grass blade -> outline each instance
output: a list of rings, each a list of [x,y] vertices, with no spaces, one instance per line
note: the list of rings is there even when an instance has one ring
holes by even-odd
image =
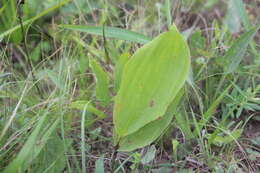
[[[36,127],[33,131],[32,133],[26,142],[16,158],[12,161],[4,171],[4,173],[11,173],[24,171],[25,167],[26,167],[25,164],[29,157],[32,156],[33,153],[31,152],[34,150],[31,150],[35,147],[38,136],[39,135],[45,120],[47,116],[46,117],[47,113],[40,118],[40,119]]]
[[[103,112],[99,110],[90,103],[90,101],[86,100],[80,100],[78,101],[73,102],[70,104],[70,108],[73,109],[78,109],[83,111],[86,104],[88,104],[87,111],[96,115],[97,115],[98,118],[101,119],[105,118],[107,115]]]
[[[30,19],[25,20],[23,23],[24,27],[25,26],[44,16],[49,13],[59,8],[64,5],[65,5],[71,1],[72,0],[64,0],[51,7],[43,11],[34,17]],[[5,37],[17,30],[20,29],[21,25],[19,24],[15,26],[2,33],[0,33],[0,41]]]
[[[85,119],[87,112],[88,103],[87,103],[84,108],[83,113],[82,111],[81,127],[81,149],[82,165],[82,173],[86,173],[86,160],[85,149],[86,151],[85,146]]]
[[[253,28],[248,31],[241,36],[235,41],[231,47],[227,52],[225,55],[224,59],[227,61],[226,65],[226,71],[227,73],[231,73],[234,72],[239,65],[243,58],[246,52],[248,46],[250,42],[260,27],[260,25],[258,26]]]
[[[104,156],[100,157],[95,163],[95,173],[105,173],[104,166]]]
[[[28,83],[27,81],[24,89],[25,90],[23,90],[20,98],[13,112],[8,121],[4,127],[1,133],[0,137],[0,141],[1,141],[7,131],[14,119],[17,113],[18,109],[20,106],[27,90],[28,88]]]
[[[225,90],[225,92],[224,90],[220,96],[218,96],[218,97],[211,105],[205,113],[204,113],[202,118],[199,123],[199,131],[200,131],[209,119],[213,116],[216,109],[221,102],[224,97],[228,92],[232,85],[229,85]]]
[[[90,66],[95,76],[96,80],[96,98],[101,102],[102,106],[107,106],[109,104],[111,97],[110,99],[109,90],[109,79],[108,75],[97,62],[93,59],[91,59],[90,62]]]
[[[168,28],[170,28],[172,24],[171,8],[170,0],[166,0],[166,10],[167,22]]]
[[[241,18],[239,14],[238,13],[237,4],[237,0],[229,0],[227,6],[228,4],[228,8],[226,16],[224,21],[225,21],[226,24],[231,33],[238,33],[240,31],[241,27]]]
[[[105,37],[115,38],[117,39],[129,41],[144,44],[152,40],[148,37],[136,32],[131,31],[124,29],[113,27],[105,27],[104,29]],[[60,25],[61,27],[75,31],[84,32],[91,34],[102,36],[103,36],[103,27],[96,26],[78,25]]]
[[[244,6],[244,4],[242,0],[237,0],[233,3],[235,10],[236,8],[237,13],[239,16],[243,24],[247,31],[248,30],[249,30],[251,25],[247,15],[246,10]]]

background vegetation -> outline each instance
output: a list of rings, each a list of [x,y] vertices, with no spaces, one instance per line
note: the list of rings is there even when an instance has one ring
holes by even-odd
[[[95,172],[99,173],[106,172],[214,172],[218,173],[259,172],[260,168],[260,63],[259,42],[260,0],[174,0],[170,1],[158,0],[145,1],[141,0],[23,0],[0,0],[0,172],[12,173],[17,172]],[[112,121],[113,99],[119,87],[122,69],[127,61],[137,49],[168,28],[171,22],[175,23],[190,46],[192,59],[192,68],[184,90],[184,95],[174,118],[164,135],[151,145],[133,152],[116,152],[113,142],[113,126]]]

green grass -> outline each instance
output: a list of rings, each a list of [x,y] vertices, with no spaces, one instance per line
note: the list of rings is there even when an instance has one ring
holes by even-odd
[[[24,5],[18,6],[15,1],[0,1],[0,172],[8,173],[19,172],[42,172],[46,173],[57,172],[121,172],[213,172],[218,173],[259,172],[260,168],[259,132],[260,128],[260,92],[259,13],[257,8],[258,0],[247,1],[237,0],[222,1],[212,0],[194,0],[192,4],[189,0],[133,1],[84,0],[54,1],[26,0]],[[153,144],[132,152],[117,152],[114,143],[112,116],[115,95],[119,88],[121,74],[127,61],[137,49],[168,28],[173,21],[187,40],[191,51],[192,69],[183,89],[184,93],[177,112],[166,131]],[[23,14],[17,13],[20,7]],[[21,14],[22,22],[18,20]],[[7,21],[6,16],[10,16]]]

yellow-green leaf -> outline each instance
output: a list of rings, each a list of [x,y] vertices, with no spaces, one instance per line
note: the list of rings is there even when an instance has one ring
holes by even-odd
[[[160,136],[165,130],[169,125],[172,119],[174,114],[176,114],[177,108],[177,106],[183,94],[183,90],[181,90],[175,98],[174,100],[168,108],[167,111],[164,116],[160,117],[156,120],[149,123],[140,129],[136,132],[120,139],[119,144],[119,151],[131,151],[145,146],[150,144]]]
[[[139,43],[144,44],[150,41],[151,40],[149,37],[145,36],[142,34],[124,29],[113,27],[109,27],[105,26],[105,27],[96,26],[78,25],[60,25],[60,27],[62,27],[66,29],[83,32],[96,35],[103,36],[103,33],[105,37],[114,38],[128,41],[135,42]]]
[[[125,66],[125,65],[129,59],[130,56],[129,53],[125,53],[121,55],[119,59],[116,63],[115,70],[114,81],[114,85],[115,91],[118,91],[119,87],[121,82],[122,72]]]
[[[219,145],[220,146],[224,144],[227,144],[238,139],[241,135],[243,131],[242,129],[237,129],[233,131],[224,136],[215,136],[214,140],[213,138],[213,142],[215,145]],[[212,134],[208,136],[211,137],[211,135],[215,135],[213,134]]]
[[[108,106],[106,105],[110,102],[109,87],[109,79],[108,75],[97,62],[93,59],[91,59],[90,62],[90,66],[92,70],[94,73],[96,80],[96,98],[101,102],[102,106]]]
[[[257,26],[251,29],[242,35],[235,41],[227,52],[225,56],[224,55],[224,60],[226,60],[227,61],[226,70],[227,73],[231,73],[235,71],[235,70],[239,65],[241,61],[242,61],[245,54],[248,46],[250,42],[253,38],[259,29],[260,27],[260,25]]]
[[[172,26],[169,31],[161,34],[153,40],[137,50],[135,54],[130,59],[125,66],[123,73],[119,90],[115,99],[114,112],[114,122],[116,135],[120,138],[133,134],[148,124],[161,119],[167,118],[164,115],[168,107],[182,87],[188,75],[190,64],[190,55],[188,46],[176,27]],[[170,118],[165,121],[171,120]]]
[[[86,108],[87,111],[94,114],[98,116],[98,118],[102,119],[106,117],[106,114],[103,112],[99,110],[90,103],[90,101],[86,100],[81,100],[73,102],[70,104],[70,108],[74,109],[78,109],[83,111],[85,106],[86,106],[87,103],[89,105]]]

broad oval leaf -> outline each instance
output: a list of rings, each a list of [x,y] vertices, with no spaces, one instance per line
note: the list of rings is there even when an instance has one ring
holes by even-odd
[[[130,55],[129,53],[123,53],[120,57],[118,61],[117,61],[115,66],[114,85],[114,89],[116,93],[119,90],[121,81],[122,72],[125,66],[125,65],[129,59]]]
[[[115,99],[114,114],[113,112],[114,118],[113,119],[117,136],[120,138],[127,136],[137,131],[149,123],[163,117],[169,105],[173,100],[183,85],[188,75],[190,64],[190,56],[189,49],[184,39],[175,27],[171,27],[169,31],[161,34],[153,40],[139,49],[135,53],[125,66],[122,77],[119,91]]]
[[[183,91],[185,90],[181,90],[174,99],[173,101],[168,108],[164,116],[160,117],[156,120],[149,123],[140,129],[136,132],[124,137],[120,139],[119,144],[119,151],[131,151],[145,146],[150,144],[160,136],[166,129],[171,122],[172,119],[174,114],[177,113],[177,106],[184,92]]]

